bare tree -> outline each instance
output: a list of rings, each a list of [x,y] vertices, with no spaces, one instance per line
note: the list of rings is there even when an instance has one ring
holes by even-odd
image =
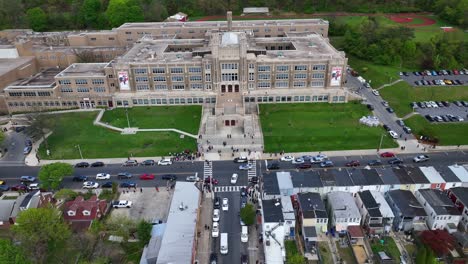
[[[28,136],[36,140],[43,139],[47,150],[49,149],[48,141],[46,137],[47,133],[48,133],[54,129],[58,121],[57,118],[59,117],[58,115],[42,113],[39,111],[35,111],[24,115],[27,120],[26,122],[28,126],[25,131]]]
[[[74,48],[76,49],[72,49],[73,54],[77,57],[77,62],[80,63],[90,63],[99,62],[99,60],[95,55],[93,51],[88,49],[78,49]]]

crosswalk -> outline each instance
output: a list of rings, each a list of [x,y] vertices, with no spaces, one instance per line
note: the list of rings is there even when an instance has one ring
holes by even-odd
[[[205,161],[204,164],[204,170],[203,168],[204,175],[204,179],[209,178],[207,177],[212,177],[212,162],[210,161]]]
[[[214,188],[214,192],[240,192],[241,188],[246,188],[246,186],[215,186]]]
[[[252,165],[252,169],[248,170],[248,179],[252,179],[250,178],[258,176],[257,175],[257,171],[256,160],[250,160],[249,163],[250,164]]]

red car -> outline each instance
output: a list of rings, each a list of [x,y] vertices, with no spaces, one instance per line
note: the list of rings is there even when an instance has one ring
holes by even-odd
[[[141,181],[142,180],[151,180],[155,179],[155,175],[153,174],[146,174],[146,173],[140,176]]]
[[[312,164],[308,163],[302,163],[304,164],[300,164],[297,168],[302,169],[308,169],[312,167]]]
[[[12,191],[27,191],[28,189],[29,188],[25,185],[23,184],[20,184],[16,185],[12,187],[11,188]]]
[[[395,154],[391,152],[384,152],[379,155],[382,157],[395,157]]]
[[[210,179],[211,179],[211,183],[214,185],[216,185],[220,182],[219,181],[213,178],[208,177],[207,179],[206,177],[204,182],[208,184],[210,183]]]
[[[345,164],[345,166],[349,167],[360,166],[360,161],[358,160],[355,160],[351,161]]]

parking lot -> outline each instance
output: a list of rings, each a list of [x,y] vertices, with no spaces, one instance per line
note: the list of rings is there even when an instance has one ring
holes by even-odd
[[[158,192],[155,188],[148,188],[124,189],[120,190],[121,194],[120,195],[119,200],[127,200],[133,203],[131,209],[124,208],[112,209],[111,217],[118,216],[125,216],[131,219],[136,220],[144,219],[148,221],[162,220],[164,223],[167,219],[168,213],[172,196],[172,191],[167,191],[165,187],[160,187]]]
[[[458,71],[454,73],[454,71],[450,71],[451,74],[445,74],[441,71],[434,71],[430,71],[418,72],[404,72],[400,73],[400,77],[411,85],[414,86],[446,86],[467,85],[468,81],[468,74],[463,70]],[[452,81],[458,80],[461,84],[456,84]],[[444,80],[450,80],[450,82],[444,82]],[[414,83],[418,81],[418,84]],[[423,83],[420,81],[424,81]],[[435,81],[436,83],[432,82]]]
[[[455,123],[462,122],[468,122],[468,106],[458,106],[451,102],[450,101],[448,106],[428,107],[421,108],[419,107],[414,109],[429,121],[434,122],[451,122]],[[432,121],[427,118],[426,115],[433,117],[440,116],[439,121]]]

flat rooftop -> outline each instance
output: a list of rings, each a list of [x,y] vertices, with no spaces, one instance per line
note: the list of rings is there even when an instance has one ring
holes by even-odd
[[[361,216],[353,197],[352,193],[338,191],[336,192],[332,192],[328,193],[328,199],[330,204],[332,208],[332,212],[335,216],[335,218],[360,218]]]
[[[104,67],[109,64],[107,63],[74,63],[58,74],[57,77],[78,76],[105,76]]]
[[[0,58],[0,77],[5,74],[17,68],[24,67],[28,64],[35,60],[34,56],[29,57],[27,56],[25,57],[11,58]]]
[[[50,68],[38,73],[31,77],[26,79],[20,79],[11,84],[6,88],[9,90],[20,89],[35,88],[33,89],[41,88],[40,85],[43,88],[50,88],[54,85],[55,81],[55,76],[61,71],[55,68]]]

